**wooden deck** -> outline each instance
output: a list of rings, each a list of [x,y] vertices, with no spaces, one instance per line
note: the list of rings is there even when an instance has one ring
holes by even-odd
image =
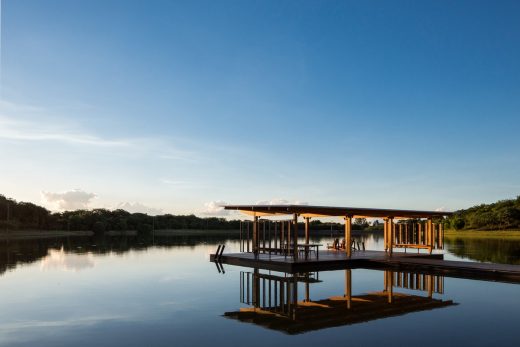
[[[239,253],[223,254],[218,262],[232,265],[292,273],[310,271],[322,271],[352,268],[385,269],[440,275],[451,277],[488,280],[512,283],[520,283],[520,265],[495,264],[444,260],[442,254],[426,254],[394,252],[392,256],[383,251],[354,251],[349,259],[344,252],[327,250],[320,251],[318,260],[315,256],[306,259],[299,259],[295,260],[290,256],[262,254],[256,256],[252,253]],[[215,255],[211,254],[209,260],[214,261]]]

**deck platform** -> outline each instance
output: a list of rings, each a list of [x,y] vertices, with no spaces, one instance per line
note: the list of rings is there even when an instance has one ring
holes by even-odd
[[[319,252],[319,259],[314,256],[307,259],[294,259],[290,256],[274,254],[265,254],[261,253],[256,256],[252,253],[237,253],[223,254],[219,259],[220,263],[246,267],[256,268],[291,273],[311,271],[322,271],[355,268],[378,269],[405,271],[461,278],[487,280],[514,283],[520,283],[520,265],[514,265],[453,261],[444,260],[442,254],[429,254],[394,252],[392,256],[383,251],[354,251],[350,259],[344,252],[338,251],[327,250]],[[216,261],[213,253],[210,257],[210,261]]]

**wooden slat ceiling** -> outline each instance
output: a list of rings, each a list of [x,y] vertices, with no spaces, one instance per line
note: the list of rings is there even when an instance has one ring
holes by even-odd
[[[246,214],[260,216],[274,216],[296,214],[305,217],[339,217],[348,216],[352,217],[383,218],[389,217],[398,218],[422,218],[441,217],[451,215],[451,212],[437,211],[426,211],[410,210],[388,209],[349,207],[314,206],[306,205],[225,205],[224,208],[228,210],[237,210]]]

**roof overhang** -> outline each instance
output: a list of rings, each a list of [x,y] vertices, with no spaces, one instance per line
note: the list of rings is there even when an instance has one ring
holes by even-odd
[[[422,218],[437,218],[451,215],[453,212],[437,211],[403,210],[395,209],[364,208],[354,207],[340,207],[322,206],[300,205],[227,205],[223,206],[226,210],[237,210],[245,214],[255,216],[278,216],[298,214],[303,217],[351,217],[358,218],[362,217],[367,218],[394,218],[399,219]]]

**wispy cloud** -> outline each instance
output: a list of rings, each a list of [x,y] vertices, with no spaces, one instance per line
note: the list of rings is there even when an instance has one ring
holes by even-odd
[[[123,140],[113,140],[105,139],[92,135],[75,131],[71,129],[60,129],[52,128],[40,122],[18,121],[8,118],[4,116],[0,116],[0,139],[20,141],[50,141],[63,142],[71,144],[75,144],[99,146],[129,146],[130,142]]]
[[[194,151],[180,148],[172,143],[171,139],[156,137],[152,138],[144,137],[112,137],[100,136],[86,129],[78,123],[71,121],[71,117],[57,117],[50,111],[40,107],[18,104],[0,100],[0,140],[6,140],[24,142],[54,142],[66,145],[87,146],[95,148],[103,148],[110,147],[134,155],[148,155],[153,154],[154,157],[166,160],[182,160],[195,161],[198,154]]]

